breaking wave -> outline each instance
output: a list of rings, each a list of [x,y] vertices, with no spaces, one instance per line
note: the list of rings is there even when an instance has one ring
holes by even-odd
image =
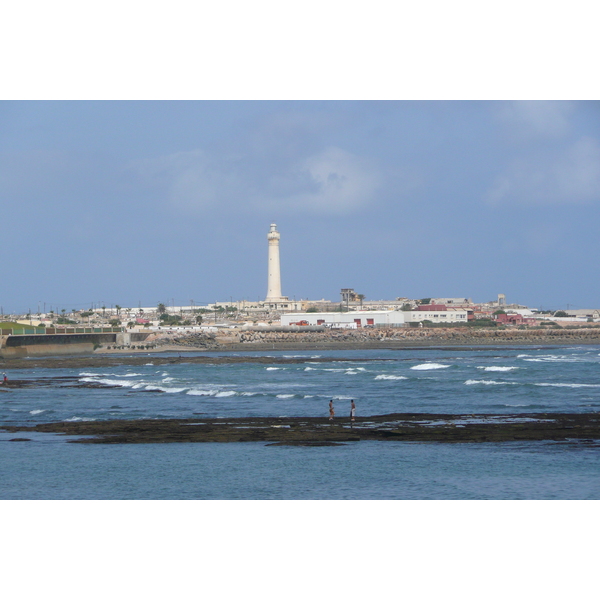
[[[416,365],[412,367],[409,367],[413,370],[428,370],[445,369],[450,367],[452,365],[445,365],[437,363],[424,363],[422,364]]]
[[[514,382],[502,382],[491,380],[474,380],[470,379],[464,382],[465,385],[476,385],[480,384],[485,385],[516,385],[516,383]]]
[[[380,374],[382,375],[378,375],[373,379],[378,380],[403,380],[408,379],[407,377],[399,375],[390,375]]]
[[[544,387],[555,387],[578,388],[595,388],[600,387],[600,384],[588,384],[580,383],[582,384],[574,383],[536,383],[535,386]]]

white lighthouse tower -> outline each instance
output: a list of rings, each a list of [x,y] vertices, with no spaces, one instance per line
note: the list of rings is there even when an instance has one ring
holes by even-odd
[[[280,261],[279,248],[280,233],[277,231],[276,224],[272,223],[270,226],[270,230],[267,235],[268,243],[268,289],[265,302],[270,304],[271,308],[278,309],[277,304],[281,302],[287,302],[288,298],[282,296],[281,291]]]

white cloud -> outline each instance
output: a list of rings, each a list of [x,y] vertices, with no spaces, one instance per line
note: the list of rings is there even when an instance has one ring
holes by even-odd
[[[345,213],[357,210],[371,203],[374,199],[374,193],[380,184],[380,176],[367,161],[337,147],[329,147],[321,152],[306,158],[285,171],[269,178],[268,187],[260,203],[266,207],[280,207],[296,210],[308,210],[312,212],[335,213]]]
[[[572,103],[565,101],[515,101],[500,104],[497,116],[504,125],[508,127],[508,133],[519,141],[535,138],[555,138],[564,136],[570,130],[569,117],[573,109]]]
[[[381,178],[376,168],[366,160],[337,147],[331,147],[296,161],[286,160],[270,160],[268,156],[257,157],[251,152],[234,155],[218,152],[211,155],[201,150],[177,153],[156,159],[138,161],[131,167],[148,185],[162,190],[169,202],[178,207],[189,209],[206,209],[211,207],[228,205],[239,210],[246,208],[270,211],[274,209],[288,211],[309,211],[315,213],[344,213],[357,210],[372,202]]]
[[[583,137],[569,147],[549,157],[545,155],[530,155],[514,160],[504,173],[499,176],[485,196],[486,201],[492,204],[503,202],[535,203],[539,204],[552,203],[581,203],[600,200],[600,145],[596,139],[589,137]]]

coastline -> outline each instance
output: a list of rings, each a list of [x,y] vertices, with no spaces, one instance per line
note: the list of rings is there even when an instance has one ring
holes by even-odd
[[[430,337],[426,339],[397,339],[381,341],[347,340],[317,342],[300,340],[290,341],[216,344],[210,347],[199,345],[168,343],[149,349],[134,348],[112,349],[99,349],[88,355],[65,355],[41,357],[13,358],[0,358],[0,368],[4,370],[47,368],[89,368],[105,366],[132,365],[143,365],[151,362],[156,365],[183,362],[201,363],[282,362],[303,362],[307,360],[317,360],[326,362],[330,360],[345,360],[340,358],[282,357],[267,355],[271,352],[304,351],[308,352],[331,351],[373,350],[452,350],[465,351],[481,349],[490,350],[494,348],[502,349],[527,347],[532,348],[554,348],[562,346],[585,345],[600,345],[600,337],[580,337],[573,335],[566,338],[556,336],[532,339],[504,339],[500,337],[487,337],[452,340]],[[249,354],[258,352],[267,354],[264,356],[253,356]],[[206,356],[217,352],[224,356]]]

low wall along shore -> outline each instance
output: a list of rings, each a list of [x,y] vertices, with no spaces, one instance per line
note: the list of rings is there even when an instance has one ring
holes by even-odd
[[[246,330],[230,330],[214,333],[164,333],[150,338],[158,347],[173,346],[181,348],[225,349],[249,349],[269,345],[283,348],[308,346],[329,347],[333,348],[343,346],[386,347],[420,345],[541,344],[561,344],[568,343],[600,344],[600,328],[554,329],[531,329],[521,330],[516,328],[475,330],[466,328],[389,328],[350,330],[300,331],[294,332]]]

